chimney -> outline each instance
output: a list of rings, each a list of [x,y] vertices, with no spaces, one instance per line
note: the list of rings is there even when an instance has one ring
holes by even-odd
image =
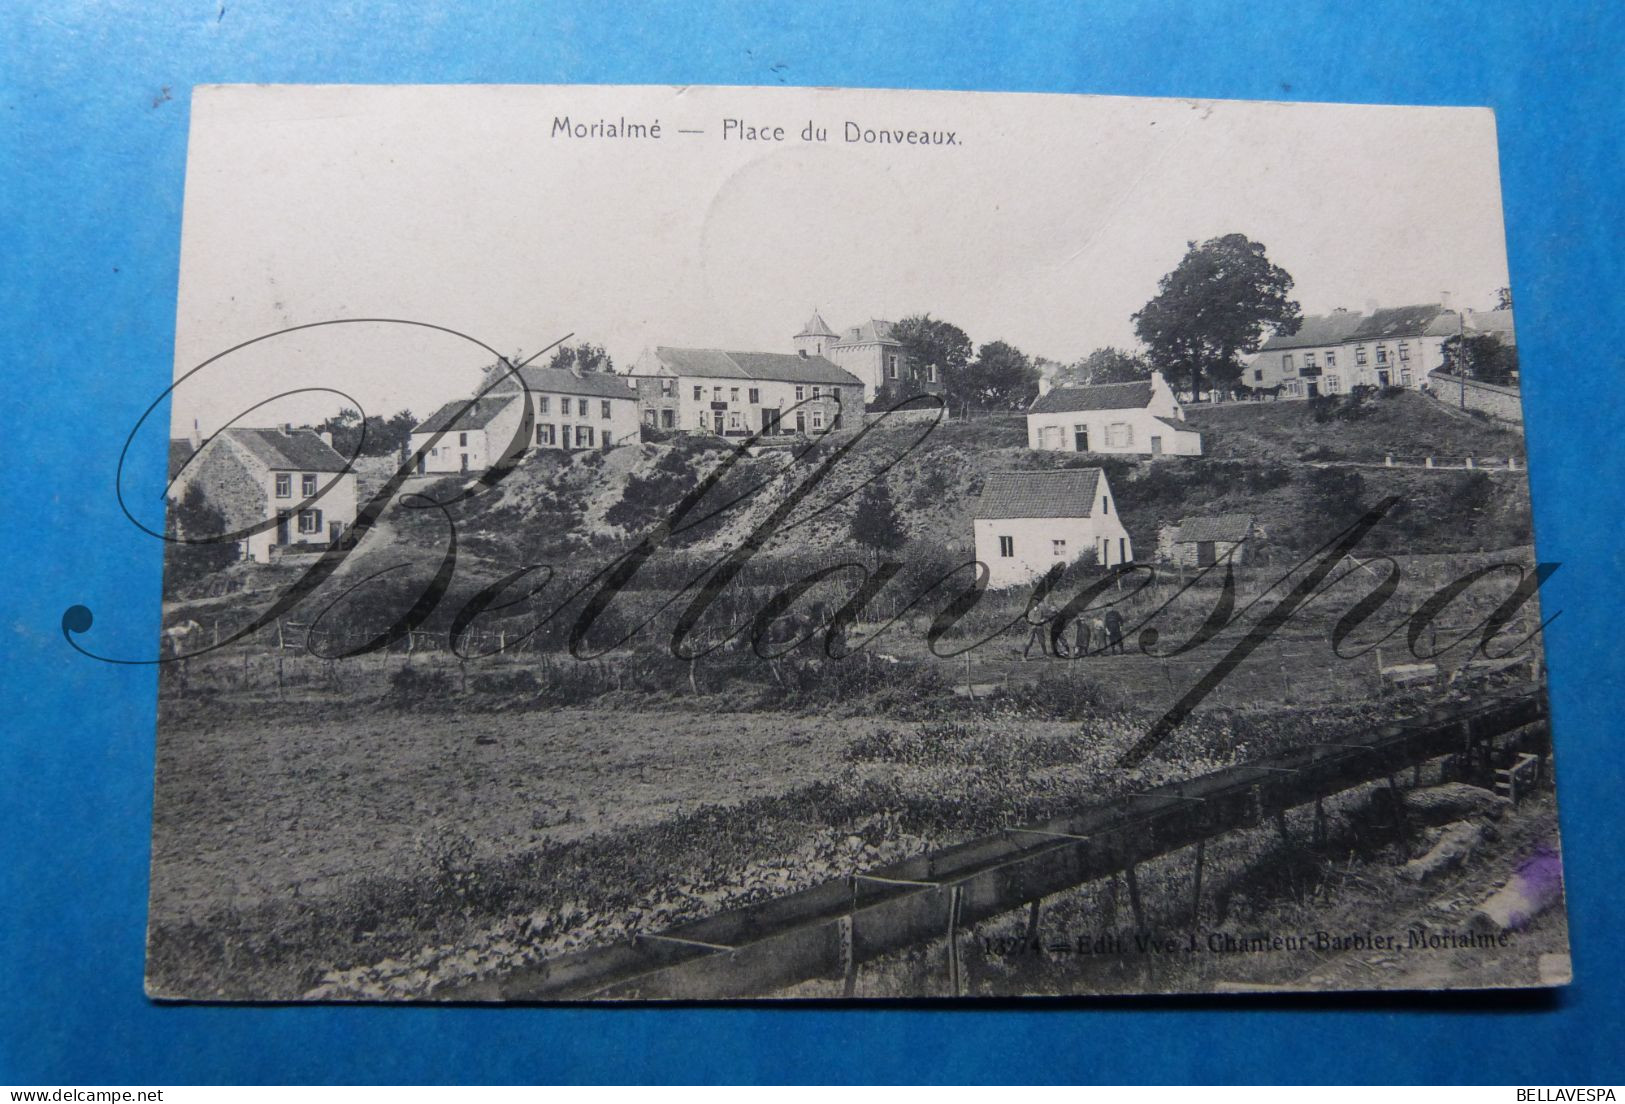
[[[572,376],[578,379],[582,378],[583,373],[578,363],[572,362],[569,369]]]
[[[1038,393],[1039,397],[1043,397],[1049,393],[1053,386],[1053,379],[1050,375],[1046,374],[1040,376],[1038,383]]]
[[[292,432],[292,428],[291,423],[281,423],[279,427],[280,433],[285,436],[291,436]]]
[[[1367,298],[1364,302],[1364,307],[1367,314],[1374,314],[1378,309],[1378,301],[1372,298]]]
[[[318,434],[325,445],[332,449],[334,441],[332,432],[328,431],[323,431]]]
[[[202,440],[198,419],[194,418],[192,424],[191,430],[188,437],[189,444],[194,452],[201,448]]]

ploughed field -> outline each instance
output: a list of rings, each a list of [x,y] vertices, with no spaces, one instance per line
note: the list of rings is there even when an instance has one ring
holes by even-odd
[[[1071,720],[1041,718],[1012,702],[949,719],[731,712],[674,704],[672,708],[442,709],[383,701],[344,704],[306,699],[187,707],[167,716],[160,732],[148,984],[154,995],[204,997],[431,997],[446,986],[763,899],[1156,782],[1206,773],[1225,763],[1390,717],[1394,700],[1243,715],[1217,710],[1186,725],[1161,756],[1130,772],[1114,761],[1145,730],[1145,716],[1103,707]]]

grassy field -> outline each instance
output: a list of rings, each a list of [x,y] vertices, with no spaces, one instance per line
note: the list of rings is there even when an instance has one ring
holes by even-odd
[[[1449,409],[1443,402],[1410,392],[1367,402],[1359,419],[1317,422],[1307,400],[1186,406],[1187,421],[1204,434],[1204,453],[1211,458],[1289,462],[1310,459],[1382,463],[1389,454],[1399,461],[1420,462],[1429,455],[1456,463],[1469,456],[1503,462],[1510,456],[1522,461],[1526,453],[1522,434],[1503,425]]]

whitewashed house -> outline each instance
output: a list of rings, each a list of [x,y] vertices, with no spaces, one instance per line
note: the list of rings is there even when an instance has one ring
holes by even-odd
[[[863,381],[820,355],[724,351],[719,349],[657,346],[642,353],[631,369],[644,422],[651,427],[735,437],[797,433],[815,436],[841,425],[844,417],[861,418],[865,400]]]
[[[340,454],[316,432],[284,425],[273,428],[229,427],[203,442],[190,456],[178,457],[172,444],[173,475],[168,497],[178,502],[193,485],[200,489],[206,501],[223,515],[226,532],[260,528],[238,542],[241,557],[264,564],[285,551],[317,551],[337,540],[354,524],[357,511],[356,477]]]
[[[637,391],[626,376],[561,368],[526,366],[518,370],[519,379],[499,367],[487,369],[482,398],[450,401],[414,429],[410,444],[420,474],[479,472],[499,460],[516,439],[525,410],[526,397],[532,406],[533,426],[522,445],[528,449],[604,450],[639,439]]]
[[[1253,389],[1271,392],[1285,398],[1306,398],[1347,393],[1357,386],[1422,388],[1428,381],[1429,373],[1443,368],[1445,344],[1459,335],[1491,334],[1507,346],[1517,343],[1511,310],[1457,312],[1437,303],[1370,309],[1367,313],[1338,309],[1329,314],[1306,317],[1295,334],[1271,336],[1247,366],[1240,381]]]
[[[1029,445],[1031,449],[1156,456],[1202,454],[1201,434],[1185,425],[1183,409],[1159,371],[1145,381],[1045,389],[1031,405],[1027,414]]]
[[[514,438],[523,414],[523,404],[510,395],[473,400],[459,399],[447,403],[413,429],[409,443],[417,474],[439,474],[482,471],[500,458]]]
[[[1115,566],[1133,561],[1133,545],[1121,521],[1105,473],[1096,467],[1040,472],[990,472],[973,514],[974,546],[977,559],[988,566],[990,589],[1031,583],[1057,564],[1070,564],[1092,552],[1100,566]]]

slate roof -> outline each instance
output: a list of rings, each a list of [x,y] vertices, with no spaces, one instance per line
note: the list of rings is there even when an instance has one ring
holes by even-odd
[[[1029,413],[1051,413],[1144,408],[1152,401],[1153,387],[1149,380],[1122,383],[1104,384],[1078,387],[1056,388],[1036,399],[1029,409]]]
[[[1261,347],[1261,351],[1284,350],[1307,347],[1334,346],[1343,343],[1366,319],[1361,312],[1342,310],[1323,315],[1305,316],[1298,331],[1291,335],[1272,335]]]
[[[1101,477],[1100,468],[1079,468],[1050,471],[993,472],[988,475],[973,515],[977,519],[1076,518],[1090,517]]]
[[[628,377],[610,372],[582,372],[579,376],[567,369],[542,366],[527,366],[519,369],[519,374],[526,387],[535,392],[606,398],[635,399],[636,395]],[[506,386],[513,386],[510,376]]]
[[[1443,312],[1442,304],[1433,303],[1378,309],[1366,318],[1349,336],[1346,340],[1357,342],[1426,335]],[[1453,333],[1455,322],[1452,316],[1451,324]]]
[[[1180,432],[1200,434],[1194,427],[1186,423],[1174,419],[1157,416],[1152,416],[1154,420],[1164,425],[1173,430]]]
[[[857,377],[822,357],[775,353],[735,352],[704,348],[682,348],[657,346],[654,353],[660,362],[679,376],[825,384],[837,386],[861,387],[862,383]]]
[[[192,455],[193,451],[190,440],[183,438],[170,438],[168,448],[168,479],[172,482]]]
[[[1174,540],[1177,544],[1202,541],[1237,542],[1247,539],[1253,525],[1253,516],[1244,514],[1227,514],[1209,517],[1189,517],[1181,520]]]
[[[447,403],[413,429],[413,433],[435,433],[443,431],[466,431],[483,429],[517,398],[512,394],[499,397],[488,397],[475,400],[471,403],[466,399],[456,400]]]
[[[811,317],[796,337],[818,336],[837,337],[836,333],[828,326],[816,309]]]
[[[843,345],[854,345],[872,343],[900,344],[894,336],[894,322],[883,320],[871,319],[862,325],[847,328],[840,336],[837,343]]]
[[[229,439],[243,448],[271,470],[319,472],[344,472],[347,466],[345,458],[328,445],[311,429],[297,429],[284,433],[278,428],[257,428],[229,427],[218,435]]]

